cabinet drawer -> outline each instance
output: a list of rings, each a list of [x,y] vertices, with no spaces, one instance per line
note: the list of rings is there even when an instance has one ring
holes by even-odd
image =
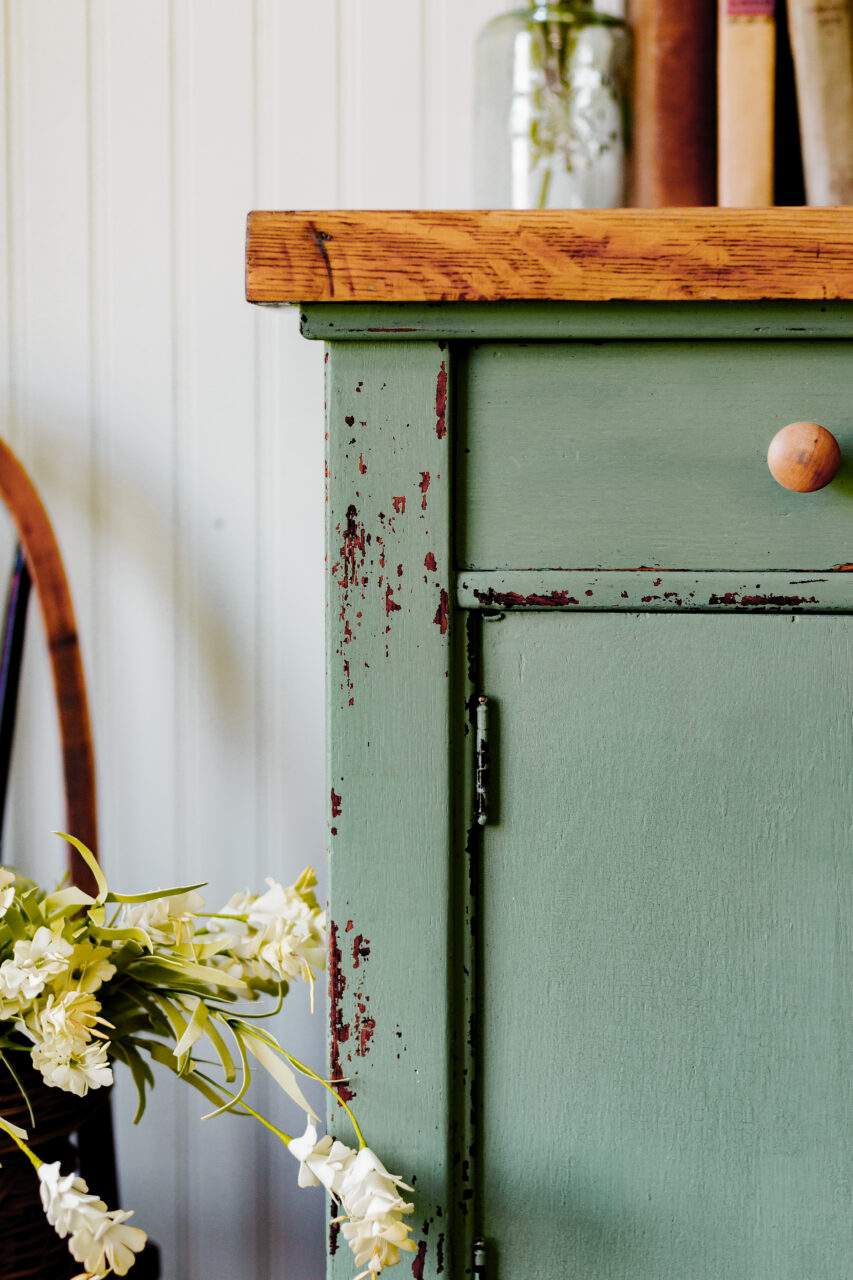
[[[853,559],[853,347],[846,341],[622,341],[480,345],[469,348],[459,361],[455,395],[460,443],[457,557],[461,568],[632,568],[642,566],[707,570],[827,569]],[[788,492],[773,480],[766,465],[767,445],[780,428],[799,419],[821,423],[836,435],[842,450],[842,468],[831,485],[811,495]]]

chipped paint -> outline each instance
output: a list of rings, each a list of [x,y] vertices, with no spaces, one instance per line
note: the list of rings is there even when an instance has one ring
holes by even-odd
[[[417,1253],[412,1263],[412,1273],[415,1280],[423,1280],[426,1257],[427,1242],[424,1239],[419,1242]]]
[[[359,1031],[359,1040],[357,1052],[359,1057],[366,1057],[369,1051],[370,1041],[375,1031],[376,1023],[373,1017],[362,1016]]]
[[[344,1079],[341,1061],[341,1046],[349,1041],[350,1027],[344,1020],[342,1005],[343,994],[346,987],[346,981],[342,969],[342,956],[338,941],[337,925],[333,920],[330,924],[329,939],[329,987],[330,1009],[330,1078],[340,1099],[346,1102],[352,1101],[355,1095]]]
[[[342,797],[336,793],[334,788],[331,788],[331,817],[334,819],[340,817],[342,804]]]
[[[436,1271],[438,1275],[444,1272],[444,1250],[445,1234],[441,1233],[437,1239],[436,1248]]]
[[[385,612],[387,618],[393,612],[401,610],[401,605],[393,599],[394,592],[389,582],[386,587],[385,598]]]
[[[431,480],[431,476],[429,472],[420,472],[421,478],[419,485],[422,496],[422,510],[426,512],[427,504],[427,492],[429,488]]]
[[[517,592],[498,592],[491,588],[487,591],[474,590],[475,599],[484,605],[510,608],[523,606],[550,607],[556,608],[567,605],[578,605],[579,599],[569,596],[567,590],[560,590],[551,592],[546,595],[538,594],[523,595]]]
[[[361,966],[361,961],[368,958],[370,954],[370,942],[364,938],[362,934],[358,934],[353,940],[352,946],[353,964],[353,969],[357,969]]]
[[[434,618],[433,619],[434,624],[439,626],[441,635],[444,636],[447,632],[448,627],[449,605],[449,598],[446,589],[442,588],[440,594],[440,602]]]
[[[424,564],[425,568],[433,572],[437,572],[437,563],[434,555],[432,552],[428,552],[425,557]]]
[[[394,509],[397,514],[405,514],[406,506],[406,496],[392,496],[392,502]]]
[[[712,595],[708,601],[709,606],[726,606],[738,608],[774,607],[779,608],[797,607],[807,604],[817,604],[816,597],[769,595],[742,595],[736,592],[728,592],[723,595]]]
[[[363,457],[363,453],[360,453],[359,458],[358,466],[360,474],[365,475],[368,469],[367,465],[364,461]]]
[[[439,440],[443,439],[446,434],[447,381],[446,361],[442,361],[437,379],[436,394],[436,434]]]

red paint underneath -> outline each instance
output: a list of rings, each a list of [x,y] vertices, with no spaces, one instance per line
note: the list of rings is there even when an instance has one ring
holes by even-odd
[[[341,815],[342,797],[336,794],[336,793],[333,787],[331,790],[331,814],[332,818],[336,818]]]
[[[342,969],[342,959],[335,922],[331,922],[329,940],[329,986],[330,1008],[330,1073],[334,1088],[342,1101],[349,1102],[353,1100],[355,1094],[341,1078],[343,1074],[340,1050],[341,1045],[348,1041],[350,1033],[349,1024],[344,1022],[341,1004],[346,982]]]
[[[404,514],[406,509],[406,500],[405,496],[393,496],[392,501],[396,514]]]
[[[818,603],[815,597],[784,596],[778,595],[740,595],[734,592],[728,592],[721,596],[713,594],[708,600],[709,605],[723,605],[735,607],[793,607]]]
[[[427,492],[429,488],[431,480],[431,476],[429,472],[421,472],[421,479],[419,485],[422,495],[422,510],[426,511],[427,503]]]
[[[436,396],[436,434],[439,439],[443,439],[446,434],[447,381],[446,361],[442,361],[437,379]]]
[[[417,1253],[412,1263],[412,1273],[415,1280],[423,1280],[426,1257],[427,1242],[424,1239],[419,1242]]]
[[[492,606],[496,605],[507,607],[519,606],[560,607],[564,605],[576,605],[580,602],[575,598],[569,596],[567,590],[554,591],[546,595],[536,594],[523,595],[517,592],[497,592],[490,588],[487,592],[475,591],[476,598],[483,604]]]
[[[434,572],[437,571],[437,563],[434,555],[432,552],[428,552],[425,558],[424,564],[427,569]]]
[[[390,616],[392,612],[401,610],[401,605],[393,600],[393,589],[389,583],[386,587],[385,604],[385,608],[386,616]]]
[[[440,595],[440,602],[434,618],[433,622],[440,627],[440,631],[442,636],[446,634],[448,627],[449,599],[447,591],[442,588]]]

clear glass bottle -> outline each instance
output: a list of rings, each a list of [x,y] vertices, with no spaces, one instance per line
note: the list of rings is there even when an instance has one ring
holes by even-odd
[[[594,9],[592,0],[557,0],[549,5],[529,0],[528,7],[498,16],[486,25],[478,39],[476,64],[475,203],[478,208],[602,208],[624,206],[626,194],[631,39],[626,22]]]

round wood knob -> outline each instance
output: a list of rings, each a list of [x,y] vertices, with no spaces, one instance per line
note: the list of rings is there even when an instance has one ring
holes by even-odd
[[[796,492],[813,492],[826,486],[835,476],[839,468],[841,460],[840,448],[834,436],[822,426],[811,422],[795,422],[781,429],[772,440],[767,455],[768,465],[772,475],[783,487]]]

